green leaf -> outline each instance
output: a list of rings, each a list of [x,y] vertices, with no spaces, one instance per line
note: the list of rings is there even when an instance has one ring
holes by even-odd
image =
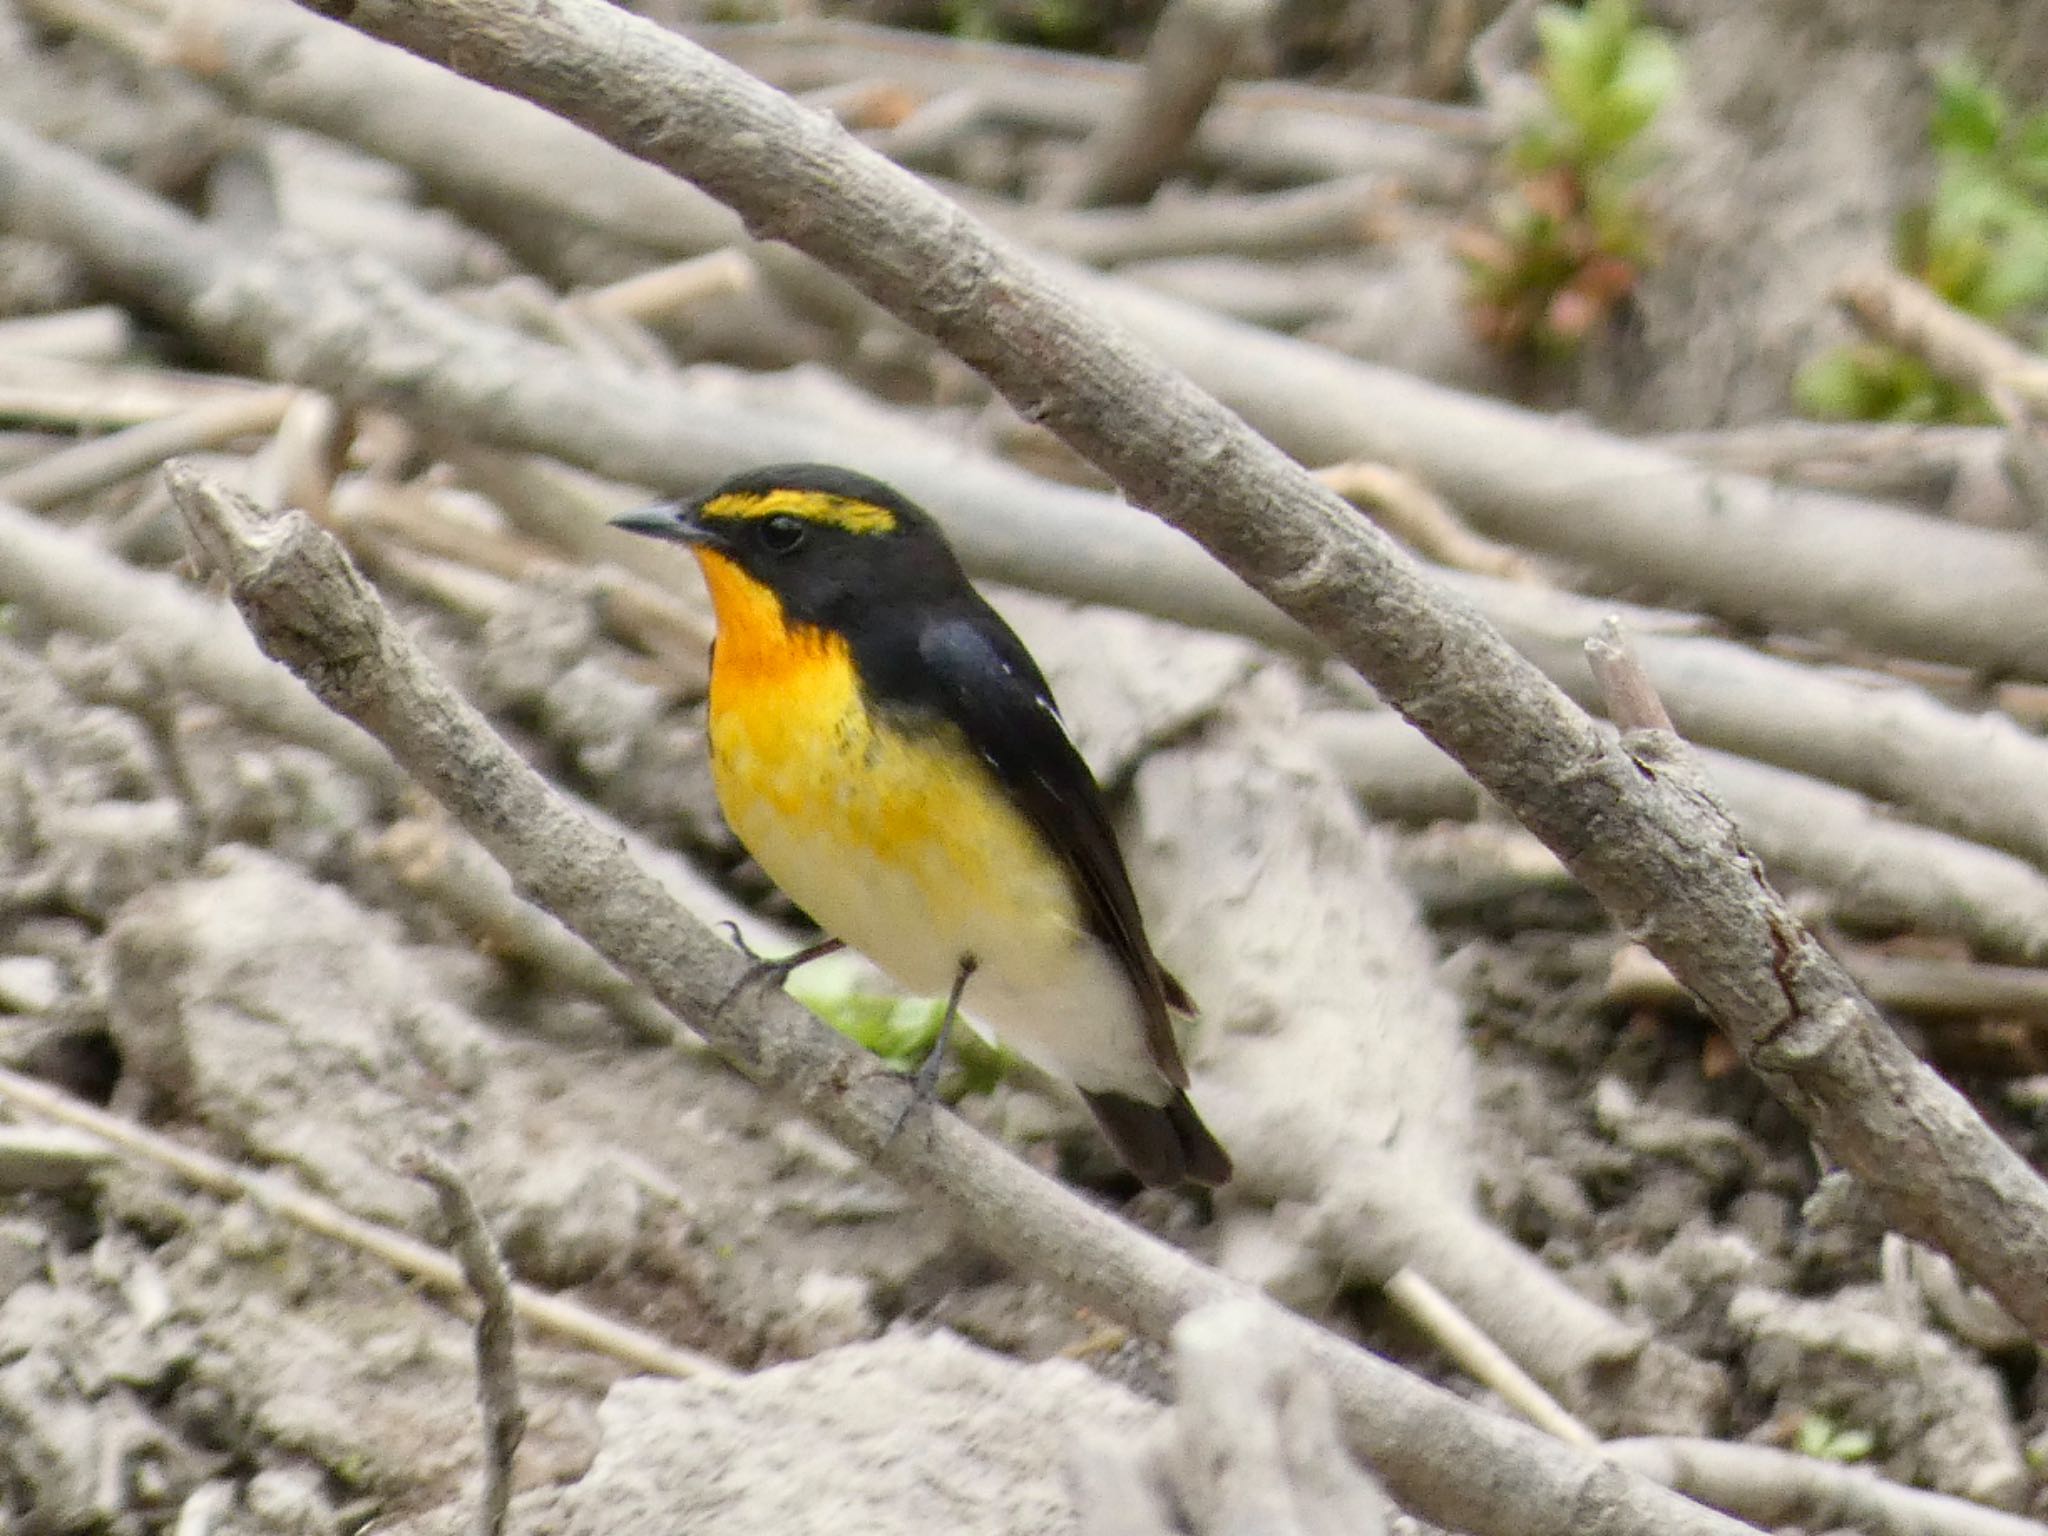
[[[1997,242],[1974,296],[1973,312],[1987,319],[2002,320],[2021,310],[2038,307],[2048,300],[2048,216],[2036,215],[2014,225],[2003,240]]]
[[[1801,1421],[1795,1436],[1795,1447],[1802,1454],[1818,1459],[1847,1463],[1865,1460],[1876,1448],[1875,1436],[1866,1429],[1840,1426],[1824,1414],[1812,1413]]]
[[[1584,65],[1591,80],[1603,85],[1613,79],[1618,72],[1635,23],[1635,8],[1632,0],[1589,0],[1583,9],[1582,44],[1585,54]]]
[[[1646,29],[1632,36],[1612,80],[1611,93],[1641,116],[1639,127],[1646,125],[1677,91],[1682,79],[1682,64],[1676,45],[1661,31]]]
[[[1549,77],[1569,75],[1578,83],[1585,82],[1588,57],[1586,23],[1580,12],[1562,4],[1548,4],[1539,8],[1533,19],[1543,71]]]
[[[2010,158],[2011,169],[2016,178],[2037,190],[2048,189],[2048,110],[2029,115],[2013,137]]]
[[[939,999],[907,999],[871,990],[865,963],[847,954],[819,960],[793,974],[787,991],[841,1034],[873,1053],[893,1070],[906,1073],[918,1069],[934,1046],[944,1014],[944,1001]],[[1008,1060],[971,1028],[956,1028],[950,1049],[964,1093],[986,1093],[1000,1081]]]
[[[1811,360],[1799,369],[1793,381],[1793,395],[1801,411],[1818,419],[1847,421],[1868,419],[1873,402],[1871,382],[1852,348],[1838,347]]]
[[[1941,66],[1936,75],[1936,98],[1929,131],[1931,144],[1939,151],[1988,157],[1996,153],[2009,113],[2004,98],[1973,65],[1963,60],[1952,60]]]
[[[1616,154],[1639,135],[1674,92],[1680,77],[1680,58],[1668,37],[1653,28],[1638,27],[1633,0],[1593,0],[1577,15],[1554,5],[1541,10],[1536,18],[1547,103],[1559,119],[1576,131],[1577,144],[1572,153],[1556,158],[1586,166]]]

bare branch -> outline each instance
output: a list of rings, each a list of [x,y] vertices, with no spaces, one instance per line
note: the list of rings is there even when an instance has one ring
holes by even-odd
[[[1075,206],[1144,202],[1181,165],[1204,115],[1246,39],[1269,15],[1269,0],[1170,0],[1160,14],[1147,48],[1140,79],[1121,107],[1091,133],[1070,181],[1056,190],[1051,200]]]
[[[1896,271],[1873,267],[1847,276],[1835,287],[1836,298],[1858,324],[1876,337],[1920,356],[1941,376],[1986,395],[2010,417],[2048,406],[2048,364],[2003,333],[1952,306],[1927,287]]]
[[[1130,262],[1199,255],[1296,256],[1324,250],[1351,251],[1385,238],[1400,197],[1397,187],[1385,177],[1352,177],[1264,194],[1161,196],[1139,209],[1028,210],[959,188],[963,203],[1042,249],[1095,266],[1111,267]]]
[[[1195,1306],[1249,1293],[1027,1168],[941,1108],[924,1111],[895,1135],[909,1086],[782,993],[762,990],[727,1001],[746,964],[739,954],[673,904],[617,843],[584,821],[428,666],[332,541],[297,513],[268,518],[189,469],[173,466],[170,481],[202,559],[225,573],[238,606],[267,649],[307,678],[333,707],[374,728],[397,758],[505,863],[516,884],[702,1033],[726,1058],[923,1198],[932,1199],[988,1250],[1160,1340]],[[1350,1442],[1408,1505],[1438,1523],[1489,1536],[1668,1536],[1740,1529],[1509,1420],[1476,1409],[1256,1298],[1331,1382]],[[1496,1469],[1488,1478],[1468,1475],[1475,1464]]]
[[[1307,464],[1362,457],[1395,463],[1423,478],[1479,531],[1578,563],[1632,585],[1688,594],[1717,616],[1751,625],[1850,638],[1874,650],[2029,676],[2048,676],[2048,578],[2030,533],[1965,526],[1874,502],[1713,471],[1667,451],[1467,394],[1248,325],[1099,274],[1063,272],[1069,291],[1115,317],[1126,331],[1235,410],[1280,448]]]
[[[1881,339],[1919,355],[1941,376],[1986,396],[2008,426],[2006,463],[2009,481],[2024,502],[2037,530],[2048,523],[2048,363],[1995,328],[1952,306],[1926,286],[1898,272],[1874,268],[1848,276],[1837,286],[1836,298],[1860,326]]]
[[[1909,925],[1926,931],[1961,935],[1989,954],[2026,959],[2048,958],[2048,876],[2020,860],[1889,816],[1866,798],[1846,790],[1722,753],[1694,749],[1699,765],[1742,828],[1744,840],[1772,873],[1824,891],[1841,918],[1878,926]],[[1390,711],[1326,713],[1313,721],[1313,736],[1372,810],[1399,818],[1410,808],[1438,811],[1472,805],[1474,791],[1459,767]]]
[[[452,1165],[428,1148],[417,1147],[400,1158],[400,1169],[428,1183],[435,1191],[444,1221],[448,1224],[464,1278],[479,1304],[475,1333],[479,1401],[484,1431],[483,1483],[477,1527],[478,1536],[501,1536],[509,1510],[514,1459],[529,1422],[520,1398],[516,1356],[517,1335],[516,1306],[510,1274],[469,1189]]]
[[[1675,734],[1675,728],[1619,616],[1609,615],[1585,645],[1587,662],[1604,697],[1609,717],[1622,732],[1655,731]]]
[[[273,1215],[372,1257],[445,1300],[465,1299],[471,1292],[459,1265],[447,1255],[402,1233],[361,1219],[326,1200],[300,1190],[273,1176],[253,1173],[90,1106],[38,1080],[0,1068],[0,1098],[47,1118],[84,1131],[129,1155],[172,1172],[194,1186],[230,1200],[244,1200]],[[673,1377],[724,1370],[720,1364],[608,1319],[566,1299],[515,1285],[513,1295],[516,1309],[531,1327],[620,1360],[635,1369]]]
[[[1044,422],[1145,506],[1183,529],[1352,664],[1553,848],[1624,927],[1640,936],[1696,994],[1763,1080],[1870,1189],[1895,1227],[1943,1247],[2036,1335],[2048,1339],[2048,1188],[1949,1085],[1914,1057],[1765,882],[1710,793],[1682,768],[1650,776],[1464,605],[1450,598],[1268,440],[1073,298],[1067,284],[1028,263],[929,188],[859,146],[840,128],[650,22],[595,0],[453,0],[429,9],[392,0],[328,0],[355,27],[547,107],[694,182],[740,211],[756,234],[792,243],[985,374],[1026,418]],[[1997,630],[1995,650],[2009,654],[2020,614],[2048,615],[2048,571],[2010,556],[1985,570],[1966,607]],[[1785,507],[1768,506],[1775,570],[1797,571]],[[2040,602],[2001,602],[2016,570],[2030,571]],[[1721,538],[1742,520],[1723,493],[1714,521]],[[1449,481],[1439,486],[1471,514],[1475,497]],[[1829,546],[1826,579],[1839,583],[1840,548]],[[1529,435],[1507,412],[1501,436]],[[1661,526],[1653,549],[1678,542]],[[1413,421],[1383,420],[1383,435]],[[1356,456],[1351,442],[1326,459]]]
[[[1387,531],[1421,556],[1455,570],[1468,571],[1513,582],[1541,582],[1536,566],[1525,554],[1473,533],[1442,500],[1415,478],[1389,466],[1359,461],[1318,469],[1317,478],[1347,500],[1365,508]]]
[[[1588,1447],[1598,1444],[1597,1437],[1525,1371],[1438,1288],[1416,1270],[1405,1266],[1389,1277],[1382,1289],[1412,1322],[1427,1333],[1468,1375],[1494,1392],[1530,1422],[1564,1442]]]
[[[56,506],[156,467],[174,455],[208,449],[255,432],[270,432],[283,418],[296,389],[265,389],[253,395],[233,395],[154,422],[146,422],[53,455],[0,476],[0,501],[36,508]]]
[[[2040,1536],[2040,1525],[2023,1517],[1960,1498],[1885,1482],[1868,1468],[1841,1464],[1765,1446],[1668,1437],[1646,1437],[1608,1442],[1602,1452],[1617,1462],[1763,1527],[1850,1528],[1880,1536]]]

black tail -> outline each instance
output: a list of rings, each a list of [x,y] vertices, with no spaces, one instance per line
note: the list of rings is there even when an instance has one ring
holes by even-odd
[[[1166,1105],[1154,1105],[1117,1093],[1083,1093],[1084,1099],[1123,1164],[1147,1186],[1170,1187],[1190,1182],[1213,1187],[1227,1182],[1233,1173],[1230,1157],[1202,1123],[1184,1091],[1176,1089]]]

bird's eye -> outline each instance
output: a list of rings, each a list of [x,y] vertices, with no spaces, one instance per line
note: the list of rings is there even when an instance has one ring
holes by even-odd
[[[777,514],[764,519],[760,525],[760,540],[769,551],[778,555],[791,553],[803,543],[807,535],[807,526],[801,518],[784,514]]]

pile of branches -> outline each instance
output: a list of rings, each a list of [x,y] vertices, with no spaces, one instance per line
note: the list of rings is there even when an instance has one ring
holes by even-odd
[[[2048,1188],[1896,1034],[1877,1005],[1972,1018],[2048,1015],[2048,746],[2035,731],[2048,663],[2048,571],[2031,528],[1969,526],[1863,490],[1753,474],[1757,437],[1631,442],[1382,369],[1345,352],[1346,257],[1466,210],[1505,126],[1485,111],[1225,80],[1249,13],[1192,0],[1169,7],[1143,65],[1083,62],[827,23],[673,33],[594,0],[292,5],[286,0],[19,0],[0,135],[0,213],[25,314],[0,324],[0,389],[13,430],[0,446],[0,595],[55,629],[144,634],[178,684],[387,785],[401,768],[435,795],[561,928],[470,890],[497,936],[665,1039],[679,1021],[1005,1258],[1153,1338],[1239,1286],[1071,1196],[950,1116],[896,1139],[900,1088],[791,1001],[728,995],[742,962],[688,912],[512,755],[427,667],[340,551],[395,590],[478,624],[520,603],[521,585],[592,565],[603,625],[685,694],[701,685],[708,620],[688,569],[615,544],[602,514],[766,461],[857,464],[931,506],[977,576],[1347,664],[1370,687],[1312,715],[1311,744],[1353,795],[1391,816],[1516,817],[1530,841],[1493,837],[1489,880],[1578,880],[1659,963],[1616,980],[1621,998],[1692,996],[1896,1231],[1948,1253],[2029,1338],[2048,1338]],[[1571,1416],[1524,1393],[1543,1434],[1477,1411],[1296,1318],[1269,1320],[1329,1384],[1348,1446],[1416,1514],[1473,1532],[1689,1530],[1737,1529],[1652,1478],[1771,1520],[1786,1506],[1695,1446],[1588,1449]],[[1991,446],[2031,463],[2036,364],[1890,279],[1857,280],[1857,314],[2011,407]],[[1819,1467],[1809,1508],[1877,1508],[1900,1527],[2026,1528]],[[175,505],[200,566],[224,578],[256,639],[313,691],[267,667],[218,613],[122,559],[162,563]],[[200,456],[139,496],[94,548],[62,516],[178,456]],[[1944,936],[1938,961],[1818,941],[1778,886],[1845,931]]]

